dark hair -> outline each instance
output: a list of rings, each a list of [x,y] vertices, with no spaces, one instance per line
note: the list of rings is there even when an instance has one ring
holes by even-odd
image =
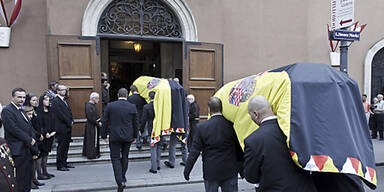
[[[134,85],[133,84],[130,88],[131,93],[132,92],[136,92],[135,91],[137,92],[138,90],[136,86]]]
[[[51,88],[57,84],[58,84],[57,81],[50,81],[48,84],[49,88]]]
[[[36,112],[39,114],[43,112],[44,112],[44,108],[43,101],[45,98],[46,97],[50,99],[50,103],[51,102],[51,98],[48,94],[44,94],[40,96],[39,99],[39,104],[37,108]],[[48,108],[49,111],[50,106],[46,107]]]
[[[120,88],[118,91],[118,97],[127,97],[128,95],[128,90],[125,88]]]
[[[14,88],[12,91],[12,97],[14,97],[16,92],[27,92],[22,88]]]
[[[367,97],[367,95],[365,94],[361,95]]]
[[[217,97],[213,97],[209,98],[208,102],[208,106],[210,110],[211,113],[222,112],[222,104],[221,100]]]
[[[33,97],[37,97],[37,95],[32,93],[28,93],[26,96],[26,97],[25,101],[23,105],[26,106],[31,106],[30,102]]]
[[[155,93],[156,92],[152,91],[151,92],[150,91],[148,95],[151,100],[154,99]]]

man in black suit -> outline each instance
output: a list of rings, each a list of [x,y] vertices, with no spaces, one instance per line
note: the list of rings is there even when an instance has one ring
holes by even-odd
[[[67,91],[68,91],[67,87],[63,85],[59,85],[57,91],[58,95],[54,99],[52,102],[52,111],[55,117],[55,124],[56,136],[58,144],[57,149],[57,163],[56,161],[57,170],[62,171],[69,171],[68,167],[69,168],[74,168],[73,166],[68,164],[67,161],[69,147],[71,140],[71,135],[73,123],[74,121],[70,106],[66,98],[68,94]]]
[[[149,136],[149,140],[151,139],[151,135],[153,128],[153,122],[155,115],[153,103],[154,95],[155,97],[155,92],[151,91],[149,94],[150,102],[143,107],[143,112],[142,121],[140,125],[140,132],[144,132],[145,125],[147,125],[147,135]],[[151,169],[148,171],[155,174],[158,172],[156,171],[160,169],[160,157],[161,155],[160,142],[156,142],[158,143],[151,144]],[[151,140],[147,142],[151,143]]]
[[[31,148],[35,145],[34,133],[33,129],[32,124],[25,113],[21,108],[22,104],[25,102],[26,94],[25,90],[21,88],[15,88],[12,92],[12,99],[11,103],[4,108],[1,114],[5,131],[5,138],[10,149],[12,157],[15,163],[16,170],[16,174],[17,192],[28,192],[31,190],[32,168],[33,163],[32,158]]]
[[[240,146],[232,123],[224,118],[222,114],[222,104],[219,98],[215,97],[211,97],[208,102],[209,111],[211,118],[204,122],[197,125],[197,127],[192,145],[184,171],[184,176],[186,180],[189,180],[189,176],[193,166],[202,151],[203,163],[203,173],[205,188],[206,192],[217,192],[220,186],[222,191],[238,191],[238,174],[240,170],[242,159],[242,150]]]
[[[128,101],[132,103],[133,104],[135,104],[137,112],[138,112],[138,123],[141,124],[141,121],[143,110],[144,105],[147,104],[146,100],[142,97],[140,95],[136,86],[134,85],[133,84],[130,88],[131,95],[128,97]],[[139,134],[137,137],[136,143],[136,147],[139,149],[143,148],[142,147],[141,140],[142,138]]]
[[[125,175],[128,168],[128,157],[131,144],[135,141],[138,132],[137,111],[135,105],[127,101],[128,92],[126,88],[121,88],[118,92],[118,100],[114,102],[108,104],[104,112],[104,115],[101,132],[102,138],[105,141],[107,137],[107,134],[109,134],[110,155],[113,167],[115,179],[118,186],[118,192],[122,192],[125,187],[126,180]]]
[[[254,96],[249,102],[248,107],[248,111],[252,119],[260,127],[246,138],[245,141],[244,157],[245,161],[243,165],[244,169],[244,175],[247,181],[255,184],[259,184],[258,190],[265,192],[271,191],[304,192],[315,192],[317,191],[309,173],[295,165],[292,159],[286,144],[286,137],[278,126],[277,118],[273,112],[267,99],[262,96]]]

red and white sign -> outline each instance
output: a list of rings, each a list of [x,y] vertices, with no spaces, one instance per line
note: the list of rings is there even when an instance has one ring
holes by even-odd
[[[8,28],[15,24],[17,20],[19,15],[20,15],[22,3],[22,0],[14,0],[14,6],[11,13],[11,17],[9,18],[8,18],[6,10],[8,8],[6,8],[4,0],[0,0],[0,14],[2,17],[4,21]]]
[[[340,29],[346,27],[348,27],[354,24],[354,0],[331,0],[331,30]]]

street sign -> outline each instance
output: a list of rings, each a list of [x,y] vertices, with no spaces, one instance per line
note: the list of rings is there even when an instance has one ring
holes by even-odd
[[[351,41],[360,40],[360,32],[356,31],[339,30],[335,30],[333,31],[332,31],[330,36],[330,40],[336,40],[347,41]]]
[[[331,0],[331,28],[332,30],[344,28],[353,25],[354,21],[354,0]]]

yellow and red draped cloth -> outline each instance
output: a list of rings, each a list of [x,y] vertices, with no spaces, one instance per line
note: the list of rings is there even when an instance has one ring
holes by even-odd
[[[148,96],[149,92],[153,91],[155,92],[154,105],[155,117],[153,123],[153,129],[151,135],[151,145],[152,145],[160,141],[160,135],[168,135],[172,133],[178,134],[178,138],[181,140],[185,140],[185,135],[188,124],[187,102],[184,88],[178,83],[172,80],[163,79],[152,77],[146,76],[142,76],[137,79],[133,83],[138,89],[139,94],[149,102],[149,98]]]
[[[373,148],[358,86],[356,82],[343,73],[334,69],[328,65],[323,64],[298,63],[230,82],[224,86],[214,95],[221,99],[223,104],[223,115],[229,120],[233,122],[240,144],[244,148],[244,139],[258,128],[248,113],[248,103],[250,98],[256,95],[263,95],[268,99],[274,112],[277,116],[280,128],[287,138],[286,143],[290,151],[293,161],[300,167],[309,171],[344,173],[359,175],[371,188],[375,188],[377,183]]]

